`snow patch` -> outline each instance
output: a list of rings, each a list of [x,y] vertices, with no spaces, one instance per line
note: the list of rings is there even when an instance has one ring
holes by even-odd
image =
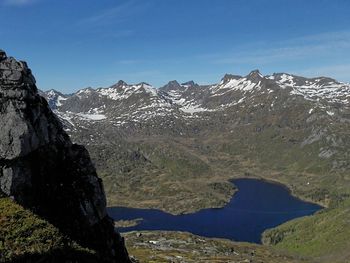
[[[331,111],[326,111],[329,116],[333,116],[335,113]]]
[[[103,120],[107,118],[104,114],[95,114],[81,113],[77,113],[76,115],[85,119],[90,120],[96,121]]]
[[[191,114],[199,112],[209,111],[210,110],[201,107],[197,105],[193,106],[186,106],[179,109],[186,113],[190,113]]]

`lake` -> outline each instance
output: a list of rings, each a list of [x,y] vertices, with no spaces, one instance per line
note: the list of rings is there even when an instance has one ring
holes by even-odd
[[[232,182],[238,187],[238,191],[224,208],[208,209],[204,209],[191,214],[179,215],[175,216],[159,210],[153,209],[141,209],[118,207],[114,207],[108,208],[108,212],[115,221],[122,220],[130,220],[140,218],[144,218],[137,226],[122,228],[118,228],[120,232],[150,230],[185,231],[201,236],[210,237],[226,238],[237,241],[242,241],[260,243],[261,234],[267,229],[274,227],[292,219],[312,214],[321,209],[321,206],[311,203],[303,201],[291,195],[288,189],[282,185],[256,179],[237,179]]]

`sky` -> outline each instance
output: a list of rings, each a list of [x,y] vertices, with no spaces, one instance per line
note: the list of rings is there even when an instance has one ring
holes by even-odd
[[[121,79],[129,83],[147,82],[157,87],[164,85],[171,80],[182,82],[193,80],[200,84],[218,83],[225,73],[247,75],[251,70],[258,69],[265,75],[277,72],[286,72],[309,77],[328,76],[344,82],[350,82],[350,1],[346,0],[173,0],[0,0],[0,48],[6,51],[8,55],[27,61],[37,80],[38,88],[44,90],[55,89],[65,93],[70,93],[82,88],[91,87],[107,87]]]

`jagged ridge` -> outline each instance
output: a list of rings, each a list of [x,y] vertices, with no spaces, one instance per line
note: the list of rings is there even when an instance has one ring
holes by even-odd
[[[183,118],[188,120],[202,118],[205,113],[224,111],[236,105],[244,107],[245,103],[251,103],[252,98],[264,95],[275,96],[298,96],[316,103],[324,107],[337,103],[347,106],[350,101],[350,85],[338,82],[334,79],[322,77],[318,78],[306,78],[284,73],[276,73],[272,75],[263,76],[258,70],[254,70],[245,77],[226,74],[218,84],[210,85],[199,85],[191,81],[181,84],[176,81],[171,81],[166,85],[158,89],[146,83],[131,85],[121,81],[111,87],[94,90],[90,88],[81,90],[71,95],[64,95],[52,90],[45,93],[51,107],[56,110],[60,117],[74,125],[74,119],[79,119],[87,121],[98,121],[106,119],[113,122],[117,125],[126,125],[145,121],[156,118],[166,118],[170,117]]]

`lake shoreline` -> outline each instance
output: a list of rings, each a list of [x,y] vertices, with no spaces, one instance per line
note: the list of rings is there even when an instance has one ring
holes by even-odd
[[[190,209],[186,211],[175,212],[164,209],[150,205],[140,206],[118,206],[120,205],[114,206],[108,206],[108,208],[119,207],[131,208],[142,209],[152,209],[159,210],[164,212],[175,216],[180,215],[192,214],[206,209],[221,209],[228,205],[235,196],[239,190],[236,186],[233,181],[241,179],[251,179],[260,180],[264,182],[278,185],[284,188],[294,197],[301,201],[319,205],[323,208],[327,208],[328,207],[325,203],[321,202],[317,202],[314,200],[306,198],[295,193],[292,188],[287,182],[283,182],[278,180],[274,178],[265,177],[250,175],[252,176],[239,176],[223,181],[233,185],[233,193],[222,203],[216,205],[208,206],[204,206],[197,209]]]
[[[188,214],[174,215],[158,209],[143,209],[123,207],[117,207],[109,208],[109,215],[116,221],[124,220],[128,221],[138,218],[143,218],[139,225],[128,227],[118,228],[120,232],[152,230],[177,231],[187,231],[202,236],[220,238],[227,238],[233,240],[261,244],[261,234],[266,230],[272,228],[296,218],[311,215],[324,208],[316,204],[304,201],[293,196],[290,190],[284,185],[259,178],[237,178],[230,181],[230,183],[235,185],[238,190],[225,206],[221,208],[214,208],[202,209],[197,212]]]

